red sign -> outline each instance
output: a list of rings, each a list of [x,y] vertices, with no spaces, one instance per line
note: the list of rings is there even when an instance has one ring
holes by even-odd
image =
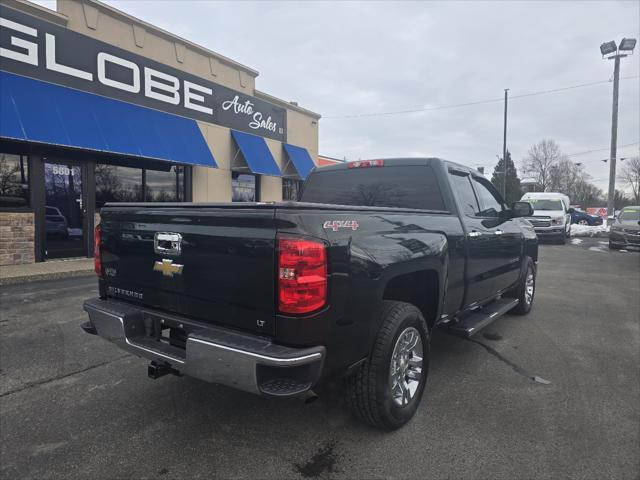
[[[599,216],[603,218],[607,218],[607,208],[605,207],[601,207],[599,208],[587,208],[586,211],[590,214]]]

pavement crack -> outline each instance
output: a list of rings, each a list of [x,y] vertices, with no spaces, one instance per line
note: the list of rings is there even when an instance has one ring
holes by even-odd
[[[498,359],[502,362],[509,366],[517,373],[525,377],[534,382],[547,385],[551,383],[550,381],[529,372],[504,356],[492,347],[472,338],[462,338],[465,340],[476,344],[481,346],[489,353]]]
[[[39,387],[46,384],[60,380],[97,368],[116,362],[132,355],[126,354],[110,360],[89,366],[85,368],[54,377],[33,382],[28,383],[20,387],[0,394],[0,398],[6,397],[35,387]]]

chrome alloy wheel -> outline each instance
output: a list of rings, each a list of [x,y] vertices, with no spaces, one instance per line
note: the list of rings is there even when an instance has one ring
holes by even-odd
[[[527,305],[531,304],[533,299],[534,291],[535,284],[533,271],[528,268],[525,283],[525,301]]]
[[[408,404],[416,393],[422,377],[423,348],[420,334],[416,328],[412,327],[408,327],[399,335],[395,345],[391,359],[390,374],[391,395],[395,403],[400,406],[404,406]]]

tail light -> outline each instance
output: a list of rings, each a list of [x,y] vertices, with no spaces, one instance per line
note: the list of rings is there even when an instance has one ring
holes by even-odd
[[[320,241],[291,237],[278,237],[278,309],[281,313],[294,314],[303,314],[312,312],[324,306],[327,299],[327,257],[325,244]]]
[[[353,161],[348,163],[347,165],[349,169],[358,168],[381,167],[385,166],[384,165],[384,160],[360,160],[358,161]]]
[[[94,267],[96,274],[100,277],[102,277],[101,251],[101,230],[100,225],[97,225],[94,230]]]

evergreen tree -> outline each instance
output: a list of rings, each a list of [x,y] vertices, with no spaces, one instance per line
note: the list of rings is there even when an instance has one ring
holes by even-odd
[[[517,170],[511,157],[510,153],[507,149],[506,156],[506,189],[505,202],[509,205],[513,202],[520,200],[523,194],[520,181],[517,174]],[[492,176],[491,181],[495,188],[502,194],[503,190],[504,174],[504,168],[505,162],[500,158],[495,168]]]

